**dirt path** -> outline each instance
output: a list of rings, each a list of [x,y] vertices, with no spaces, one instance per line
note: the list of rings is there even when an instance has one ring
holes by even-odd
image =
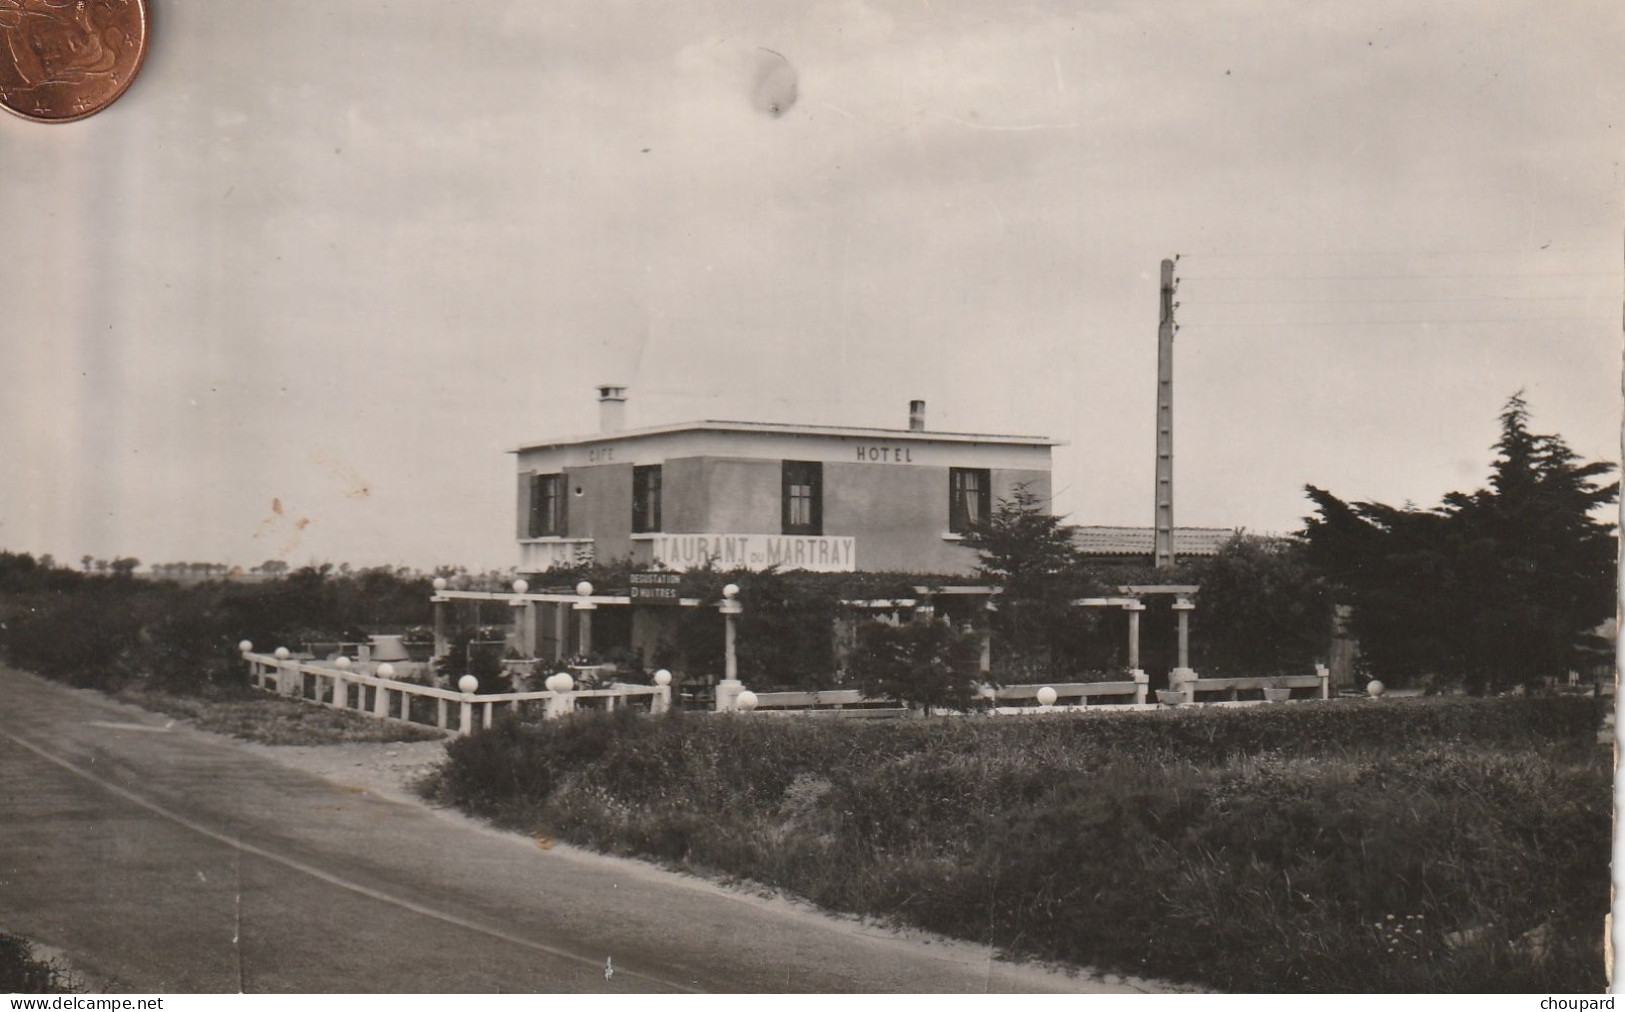
[[[1125,992],[1167,989],[1147,982],[1004,963],[987,948],[830,916],[806,905],[731,889],[649,865],[536,842],[424,804],[404,784],[439,758],[441,743],[280,747],[245,745],[103,697],[0,667],[0,689],[9,701],[0,718],[0,906],[4,928],[61,951],[91,979],[130,991],[760,991]]]

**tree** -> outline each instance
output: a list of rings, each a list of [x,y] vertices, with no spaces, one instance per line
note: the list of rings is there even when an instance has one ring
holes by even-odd
[[[1597,482],[1615,468],[1607,462],[1583,463],[1559,436],[1531,432],[1527,404],[1515,394],[1504,407],[1488,486],[1471,493],[1452,492],[1432,510],[1341,500],[1320,488],[1306,487],[1320,514],[1305,521],[1311,559],[1336,582],[1346,603],[1354,605],[1353,628],[1374,675],[1401,682],[1429,672],[1461,678],[1475,692],[1562,675],[1597,646],[1588,633],[1613,612],[1616,548],[1613,525],[1593,518],[1595,510],[1618,500],[1618,484]]]
[[[979,644],[974,636],[959,632],[943,621],[918,620],[898,626],[879,621],[866,622],[860,627],[857,647],[850,660],[850,667],[857,674],[858,686],[865,696],[890,699],[905,704],[923,706],[928,714],[935,706],[967,710],[976,699],[978,691]]]
[[[1071,653],[1069,640],[1089,622],[1069,603],[1079,594],[1082,579],[1081,557],[1073,541],[1074,527],[1063,523],[1026,484],[1017,485],[1009,498],[1001,499],[986,521],[973,526],[962,543],[978,552],[980,577],[1002,588],[990,618],[995,644],[994,655],[1007,671],[1042,677],[1050,675],[1060,659]]]
[[[1217,676],[1304,674],[1328,652],[1332,627],[1333,601],[1327,582],[1309,562],[1306,545],[1295,539],[1238,534],[1196,569],[1196,581],[1200,583],[1199,607],[1195,614],[1203,668]]]

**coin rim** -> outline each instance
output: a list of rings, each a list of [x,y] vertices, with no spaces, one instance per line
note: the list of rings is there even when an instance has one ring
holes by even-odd
[[[29,122],[49,124],[63,124],[79,121],[96,115],[105,110],[120,99],[135,81],[143,65],[151,32],[151,27],[146,0],[133,0],[139,10],[141,29],[141,35],[134,65],[126,81],[102,103],[87,111],[69,116],[44,117],[28,114],[0,102],[0,109]]]

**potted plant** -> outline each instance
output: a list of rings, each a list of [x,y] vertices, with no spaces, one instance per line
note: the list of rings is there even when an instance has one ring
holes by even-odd
[[[1167,689],[1157,689],[1156,693],[1159,704],[1166,706],[1177,706],[1187,702],[1188,694],[1185,690]]]
[[[1285,702],[1290,698],[1292,690],[1283,677],[1275,677],[1268,680],[1261,689],[1266,702]]]

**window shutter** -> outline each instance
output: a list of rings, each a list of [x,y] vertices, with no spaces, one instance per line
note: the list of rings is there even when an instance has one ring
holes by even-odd
[[[534,474],[527,472],[521,472],[518,476],[517,529],[517,537],[521,539],[532,537],[532,489]]]

